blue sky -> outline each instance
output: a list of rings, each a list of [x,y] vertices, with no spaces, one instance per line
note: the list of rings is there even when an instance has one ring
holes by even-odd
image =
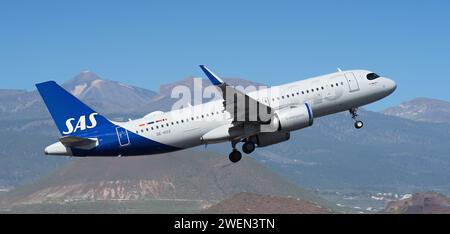
[[[450,100],[448,69],[450,65],[450,1],[383,1],[230,1],[43,1],[0,1],[0,88],[34,90],[34,83],[51,79],[62,83],[84,70],[92,70],[104,78],[155,90],[162,84],[175,81],[190,76],[202,76],[198,64],[206,64],[218,74],[228,77],[237,77],[274,85],[332,72],[338,67],[345,69],[362,68],[372,70],[397,81],[399,87],[394,95],[368,108],[378,110],[420,96]]]

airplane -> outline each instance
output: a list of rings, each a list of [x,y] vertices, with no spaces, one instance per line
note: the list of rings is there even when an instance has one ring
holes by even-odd
[[[234,163],[241,160],[242,154],[237,148],[237,144],[242,143],[242,151],[246,154],[252,153],[256,148],[265,147],[289,140],[291,132],[312,126],[315,118],[342,112],[348,111],[356,129],[362,128],[364,124],[358,118],[358,108],[385,98],[396,90],[397,86],[394,81],[367,70],[357,70],[339,71],[334,73],[250,92],[245,92],[229,85],[204,65],[200,65],[201,69],[222,96],[217,100],[166,112],[158,111],[150,113],[142,118],[123,122],[111,121],[92,109],[53,81],[35,84],[49,112],[62,136],[59,141],[46,147],[44,151],[46,155],[57,155],[83,157],[113,156],[117,157],[159,154],[181,150],[202,145],[231,142],[232,151],[229,155],[229,160]]]

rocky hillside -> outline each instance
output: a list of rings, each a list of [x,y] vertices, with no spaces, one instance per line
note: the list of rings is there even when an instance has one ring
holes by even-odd
[[[21,187],[9,193],[3,201],[3,205],[9,207],[50,203],[90,201],[113,201],[160,200],[183,201],[200,201],[204,205],[219,201],[240,192],[248,192],[271,195],[300,198],[321,204],[323,201],[310,192],[302,189],[280,177],[253,159],[248,157],[243,159],[240,164],[231,164],[225,156],[208,153],[200,153],[189,151],[184,151],[168,154],[142,157],[118,158],[83,158],[75,159],[51,175],[33,184]]]
[[[290,198],[256,194],[252,193],[239,193],[202,211],[203,213],[218,214],[317,214],[334,213],[331,209],[322,206],[299,198]]]
[[[450,102],[428,98],[417,98],[410,101],[402,103],[398,106],[392,107],[387,109],[383,111],[384,114],[403,118],[418,121],[438,123],[450,123]]]
[[[447,197],[441,194],[433,192],[428,192],[426,193],[416,193],[412,195],[397,201],[390,202],[386,208],[382,213],[405,214],[450,214],[450,199]]]

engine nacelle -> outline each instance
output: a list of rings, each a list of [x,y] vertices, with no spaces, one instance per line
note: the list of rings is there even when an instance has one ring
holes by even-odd
[[[272,120],[272,124],[277,126],[279,131],[292,131],[312,126],[313,122],[313,113],[311,108],[309,104],[305,103],[304,105],[292,106],[275,112],[274,119]]]
[[[272,133],[261,133],[257,135],[251,137],[250,140],[251,141],[256,144],[259,146],[257,147],[263,147],[279,143],[286,141],[290,139],[290,133],[288,132],[274,132]]]

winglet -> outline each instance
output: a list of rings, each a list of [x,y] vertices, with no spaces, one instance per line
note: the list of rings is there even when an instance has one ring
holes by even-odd
[[[206,66],[202,65],[200,65],[200,67],[206,75],[209,78],[213,85],[220,85],[224,83],[223,80],[222,80],[208,69]]]

